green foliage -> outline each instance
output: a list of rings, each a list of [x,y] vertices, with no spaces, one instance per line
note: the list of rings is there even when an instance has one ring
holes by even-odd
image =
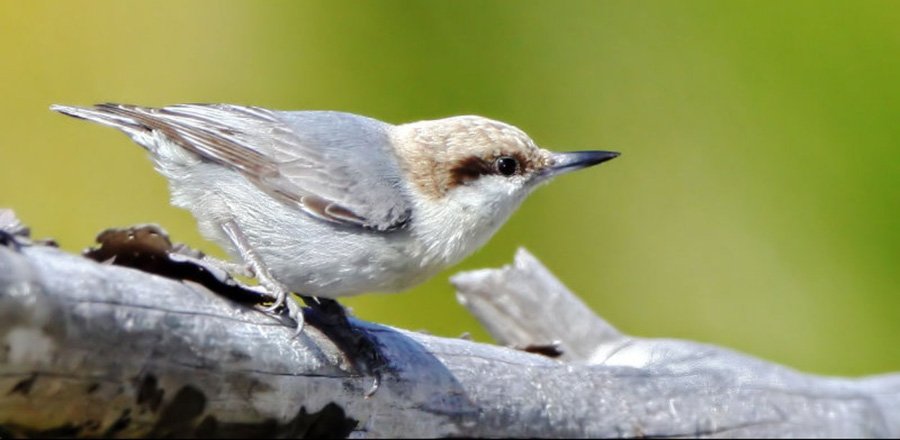
[[[235,102],[287,109],[337,109],[398,122],[472,112],[517,124],[544,146],[557,149],[601,148],[622,151],[620,159],[557,181],[536,193],[486,248],[457,267],[407,294],[364,296],[347,301],[362,318],[453,337],[468,330],[483,340],[487,336],[456,302],[445,277],[454,271],[508,263],[516,246],[527,246],[599,313],[627,332],[647,336],[690,338],[717,343],[810,371],[834,374],[876,373],[900,369],[900,80],[900,8],[896,2],[634,2],[218,2],[9,1],[0,3],[0,119],[0,206],[12,206],[39,236],[53,236],[72,252],[88,246],[101,228],[144,222],[160,223],[177,239],[209,251],[188,214],[167,205],[167,187],[137,147],[119,133],[57,116],[46,109],[50,103],[85,104],[108,101],[153,105],[183,102]]]

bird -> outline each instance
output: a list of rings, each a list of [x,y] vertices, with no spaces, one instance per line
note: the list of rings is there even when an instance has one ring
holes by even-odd
[[[233,104],[180,104],[155,108],[106,102],[88,107],[52,105],[52,111],[119,129],[148,151],[156,170],[168,180],[172,204],[192,212],[203,236],[221,246],[235,261],[220,264],[233,273],[252,275],[273,300],[264,310],[271,311],[285,305],[302,331],[303,313],[291,292],[316,298],[333,299],[365,293],[402,291],[420,283],[482,247],[534,189],[560,175],[617,158],[618,152],[595,150],[558,153],[538,146],[526,133],[512,125],[480,116],[467,115],[397,124],[339,111],[285,111]]]

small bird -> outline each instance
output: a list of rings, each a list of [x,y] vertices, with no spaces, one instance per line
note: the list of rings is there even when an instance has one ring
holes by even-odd
[[[173,205],[192,211],[204,236],[222,246],[238,263],[221,263],[233,273],[252,274],[274,299],[267,311],[286,305],[302,330],[302,312],[289,292],[330,299],[370,292],[396,292],[416,285],[475,251],[491,237],[533,189],[559,175],[616,158],[620,153],[605,151],[554,152],[538,147],[524,132],[511,125],[477,116],[460,116],[395,125],[355,114],[331,111],[276,111],[257,107],[221,104],[175,105],[159,108],[119,104],[101,104],[91,107],[52,105],[51,110],[120,129],[149,152],[157,171],[169,180]]]

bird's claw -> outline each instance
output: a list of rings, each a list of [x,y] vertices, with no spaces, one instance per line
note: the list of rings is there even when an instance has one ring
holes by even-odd
[[[296,326],[293,333],[292,338],[296,338],[303,332],[305,321],[302,308],[295,298],[291,297],[286,300],[285,303],[287,310],[288,317],[294,319],[296,323]]]
[[[277,283],[267,280],[260,280],[261,286],[265,291],[273,300],[271,304],[265,305],[259,305],[257,308],[265,313],[274,314],[284,307],[288,317],[292,319],[297,323],[292,337],[295,338],[301,334],[303,330],[305,322],[302,307],[294,297],[284,287]]]

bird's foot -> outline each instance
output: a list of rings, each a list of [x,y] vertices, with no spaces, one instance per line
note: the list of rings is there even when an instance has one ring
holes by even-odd
[[[270,313],[277,312],[283,305],[287,310],[288,316],[297,322],[294,337],[298,336],[302,332],[304,324],[304,317],[301,306],[291,297],[288,289],[271,275],[264,263],[234,220],[228,220],[221,225],[222,229],[238,250],[246,264],[243,269],[255,276],[260,285],[273,299],[272,303],[266,306],[258,305],[263,312]]]
[[[297,337],[302,333],[305,323],[305,319],[302,306],[298,301],[295,295],[289,292],[281,285],[264,283],[260,279],[260,285],[256,286],[248,286],[247,288],[260,293],[266,299],[253,305],[256,309],[270,315],[278,315],[284,313],[296,323],[293,335],[293,337]]]

